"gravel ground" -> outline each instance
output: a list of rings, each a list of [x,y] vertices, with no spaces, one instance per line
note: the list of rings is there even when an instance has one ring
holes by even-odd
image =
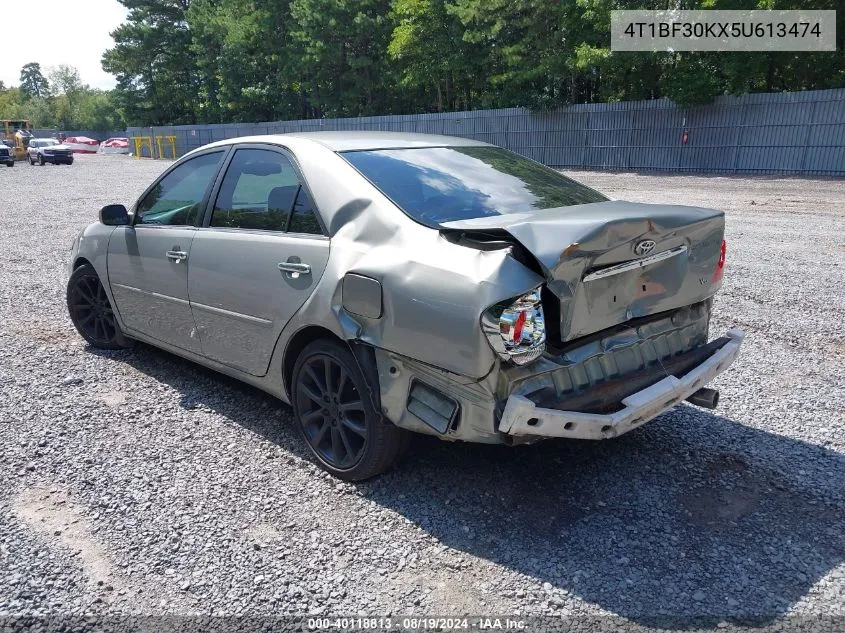
[[[725,286],[717,301],[712,333],[740,325],[748,334],[741,359],[716,382],[723,398],[716,414],[684,405],[630,434],[609,442],[550,442],[516,449],[443,443],[421,437],[398,470],[363,485],[340,483],[311,465],[293,430],[290,409],[273,398],[145,345],[129,352],[103,353],[84,346],[64,308],[65,265],[72,239],[105,202],[131,202],[166,164],[119,157],[81,156],[72,167],[0,167],[0,364],[0,615],[49,616],[124,614],[284,615],[289,614],[473,614],[617,616],[643,626],[668,618],[760,616],[764,624],[779,616],[845,615],[845,182],[829,180],[668,176],[579,172],[574,176],[616,198],[720,207],[727,212],[728,259]]]

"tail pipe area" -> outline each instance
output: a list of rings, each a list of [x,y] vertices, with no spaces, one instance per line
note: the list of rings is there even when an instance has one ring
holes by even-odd
[[[697,406],[709,409],[714,409],[717,407],[719,400],[719,391],[717,390],[705,387],[698,390],[686,398],[687,401]]]

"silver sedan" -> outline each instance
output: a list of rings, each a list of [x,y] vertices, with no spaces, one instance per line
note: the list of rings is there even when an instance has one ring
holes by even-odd
[[[723,213],[709,209],[617,202],[548,168],[487,143],[452,137],[372,132],[328,132],[230,139],[186,154],[151,185],[131,209],[111,204],[77,237],[72,252],[66,303],[77,330],[92,346],[115,349],[144,341],[250,383],[291,404],[301,434],[318,464],[339,477],[357,481],[385,471],[399,460],[413,431],[449,440],[518,444],[550,437],[604,439],[630,431],[686,399],[700,406],[715,408],[719,394],[704,385],[737,357],[743,334],[735,329],[711,340],[709,330],[712,297],[721,285],[726,256]]]

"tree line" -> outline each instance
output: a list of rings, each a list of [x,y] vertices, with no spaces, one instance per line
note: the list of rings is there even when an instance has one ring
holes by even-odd
[[[609,50],[611,9],[666,9],[666,0],[308,0],[118,0],[129,10],[127,20],[113,32],[114,46],[103,56],[103,68],[116,76],[117,86],[111,93],[75,89],[75,111],[60,98],[66,91],[32,102],[32,107],[53,108],[58,119],[80,121],[106,114],[106,107],[131,126],[232,122],[448,111],[521,106],[540,111],[572,103],[618,101],[668,97],[683,106],[710,102],[716,95],[844,87],[845,79],[845,11],[837,11],[838,51],[825,53],[616,53]],[[673,0],[672,7],[684,9],[840,9],[841,0]]]
[[[0,81],[0,119],[27,119],[36,128],[57,128],[61,130],[119,130],[125,128],[125,121],[113,98],[113,92],[90,88],[82,83],[78,70],[70,65],[61,65],[44,71],[38,63],[33,62],[22,66],[19,86],[7,87]]]
[[[612,53],[609,49],[610,9],[667,8],[666,0],[295,0],[120,0],[129,10],[128,20],[113,33],[116,46],[104,55],[104,68],[118,77],[115,97],[129,122],[143,125],[258,121],[441,111],[520,106],[544,110],[571,103],[668,97],[682,105],[704,103],[721,94],[845,87],[844,11],[838,11],[839,51],[828,53]],[[671,4],[685,9],[842,8],[836,0],[804,0],[680,0]]]

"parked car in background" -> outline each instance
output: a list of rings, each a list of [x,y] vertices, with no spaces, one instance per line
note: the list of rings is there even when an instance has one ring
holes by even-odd
[[[130,154],[129,143],[129,138],[113,137],[115,138],[110,138],[99,145],[99,153],[104,154]]]
[[[8,167],[14,167],[15,160],[14,159],[13,148],[12,148],[4,142],[0,142],[0,164],[4,164]]]
[[[97,153],[100,145],[99,141],[86,136],[78,136],[74,137],[67,137],[62,143],[66,146],[72,149],[74,153]]]
[[[42,166],[47,163],[58,164],[73,164],[74,160],[72,149],[64,144],[60,144],[57,140],[48,138],[38,138],[30,140],[27,150],[29,161],[32,166],[37,163]]]
[[[543,165],[486,143],[455,137],[377,132],[322,132],[232,139],[207,145],[182,157],[153,182],[131,209],[112,204],[74,241],[66,303],[76,329],[92,346],[115,349],[139,339],[255,385],[291,404],[300,434],[319,465],[340,478],[358,481],[390,469],[406,448],[410,431],[446,439],[514,445],[552,437],[603,440],[631,431],[684,400],[714,409],[719,393],[704,386],[736,359],[744,334],[734,329],[711,341],[709,330],[713,294],[721,287],[726,255],[723,212],[704,208],[615,201]]]

